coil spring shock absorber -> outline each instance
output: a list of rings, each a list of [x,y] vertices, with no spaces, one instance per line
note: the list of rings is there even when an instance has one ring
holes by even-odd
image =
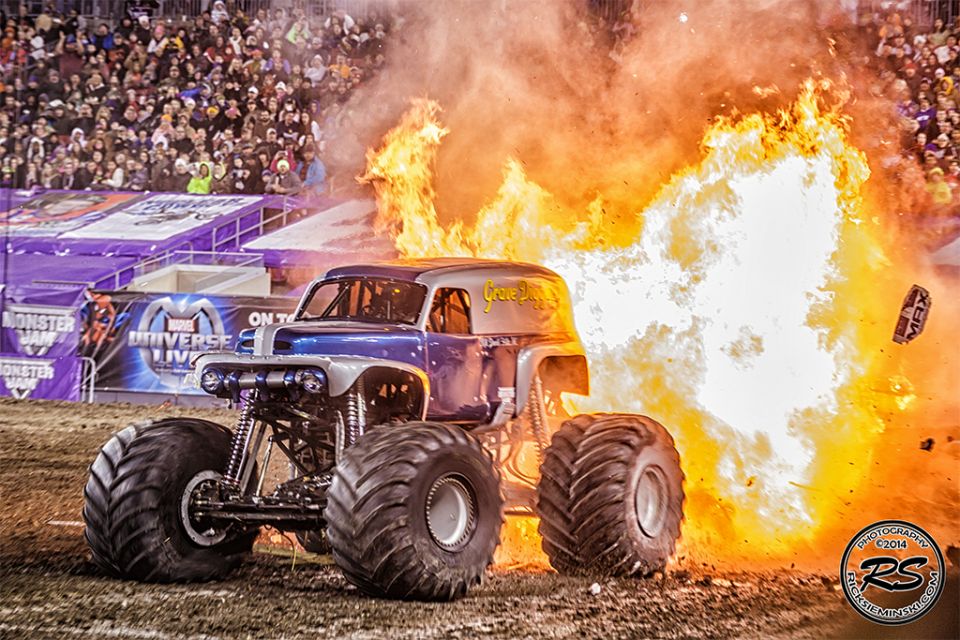
[[[533,378],[528,401],[528,407],[532,429],[536,442],[539,462],[542,466],[544,459],[544,451],[547,445],[546,438],[546,411],[544,406],[543,393],[543,387],[541,378],[538,373]]]
[[[352,446],[363,433],[365,428],[365,400],[362,380],[358,379],[355,385],[355,390],[349,394],[347,399],[345,420],[347,445]]]
[[[239,488],[242,466],[253,429],[254,419],[252,414],[254,405],[258,398],[259,392],[255,388],[246,398],[242,407],[237,421],[235,433],[232,440],[230,455],[224,478],[225,482]]]

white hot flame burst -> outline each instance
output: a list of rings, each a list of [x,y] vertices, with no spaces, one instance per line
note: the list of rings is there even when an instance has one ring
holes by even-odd
[[[869,174],[865,157],[847,141],[845,121],[837,110],[824,108],[819,86],[809,81],[789,110],[773,115],[755,114],[735,120],[720,119],[705,132],[700,162],[675,174],[637,215],[636,231],[615,236],[603,217],[600,197],[583,216],[561,211],[549,193],[528,179],[517,161],[507,161],[502,188],[471,224],[441,225],[433,204],[432,171],[436,150],[446,132],[437,121],[438,105],[419,100],[378,149],[369,151],[366,180],[377,189],[380,224],[393,231],[401,256],[463,255],[540,262],[560,273],[571,287],[577,328],[587,348],[591,370],[591,396],[564,398],[572,411],[628,411],[649,414],[665,424],[675,436],[686,475],[687,509],[683,554],[780,559],[812,539],[832,516],[837,500],[861,478],[863,454],[881,429],[864,382],[873,363],[868,346],[889,338],[883,329],[864,326],[865,302],[859,295],[883,258],[864,219],[861,189]]]

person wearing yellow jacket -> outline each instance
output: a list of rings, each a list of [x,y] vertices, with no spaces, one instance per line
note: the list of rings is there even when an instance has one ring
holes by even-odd
[[[187,192],[194,194],[210,194],[212,178],[209,164],[205,162],[199,164],[198,170],[198,174],[191,178],[187,186]]]

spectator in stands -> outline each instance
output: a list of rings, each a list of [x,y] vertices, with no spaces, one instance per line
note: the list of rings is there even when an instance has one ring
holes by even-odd
[[[168,191],[183,192],[187,190],[189,184],[193,177],[189,172],[188,163],[184,158],[178,158],[174,164],[174,172],[170,178]]]
[[[229,194],[233,192],[231,185],[230,177],[227,172],[225,165],[221,162],[217,162],[214,166],[210,193],[215,194]]]
[[[391,27],[387,20],[358,20],[341,12],[314,19],[300,11],[259,11],[252,19],[216,0],[208,12],[182,20],[155,19],[140,14],[124,16],[114,27],[103,21],[87,26],[74,11],[64,14],[52,4],[33,17],[24,11],[8,18],[0,45],[0,85],[7,87],[0,102],[0,145],[3,151],[0,177],[9,185],[48,185],[64,189],[198,190],[217,193],[263,193],[268,187],[276,193],[325,192],[326,166],[318,155],[326,151],[321,122],[336,129],[343,121],[335,116],[351,93],[381,67]],[[189,166],[197,166],[197,175],[191,176]]]
[[[212,176],[209,164],[206,162],[201,162],[198,166],[197,173],[190,178],[186,189],[188,193],[199,194],[209,194],[211,191]]]
[[[949,184],[945,181],[944,172],[940,167],[935,167],[928,172],[928,176],[929,180],[926,186],[932,205],[936,208],[944,208],[951,204],[953,197]]]
[[[290,170],[290,163],[285,159],[280,159],[277,164],[278,173],[270,179],[266,187],[266,192],[281,195],[295,195],[299,194],[303,185],[298,175]]]
[[[881,77],[892,89],[891,95],[897,96],[896,110],[903,122],[904,141],[902,147],[905,157],[916,159],[927,179],[926,190],[928,206],[935,212],[960,211],[960,161],[960,64],[957,59],[960,52],[960,26],[949,27],[939,18],[926,30],[916,28],[910,21],[892,14],[883,18],[876,31],[880,37],[875,52]]]
[[[316,155],[315,149],[312,144],[309,144],[302,149],[303,158],[297,165],[295,171],[296,175],[301,179],[303,186],[303,191],[311,193],[324,193],[326,190],[326,168],[323,163]]]

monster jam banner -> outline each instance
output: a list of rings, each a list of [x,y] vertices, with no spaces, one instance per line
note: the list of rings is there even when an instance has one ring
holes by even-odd
[[[4,349],[28,356],[72,356],[76,354],[79,336],[76,307],[49,306],[33,304],[20,304],[6,301],[0,314]]]
[[[97,389],[104,390],[178,394],[202,394],[187,377],[196,356],[208,351],[233,350],[238,333],[245,329],[288,320],[295,309],[296,300],[281,298],[257,298],[208,296],[200,294],[139,294],[124,292],[95,292],[82,313],[81,355],[94,358],[98,366]]]
[[[13,397],[19,399],[53,399],[77,401],[80,396],[80,380],[81,360],[73,355],[52,358],[30,357],[12,353],[0,353],[0,395]]]

